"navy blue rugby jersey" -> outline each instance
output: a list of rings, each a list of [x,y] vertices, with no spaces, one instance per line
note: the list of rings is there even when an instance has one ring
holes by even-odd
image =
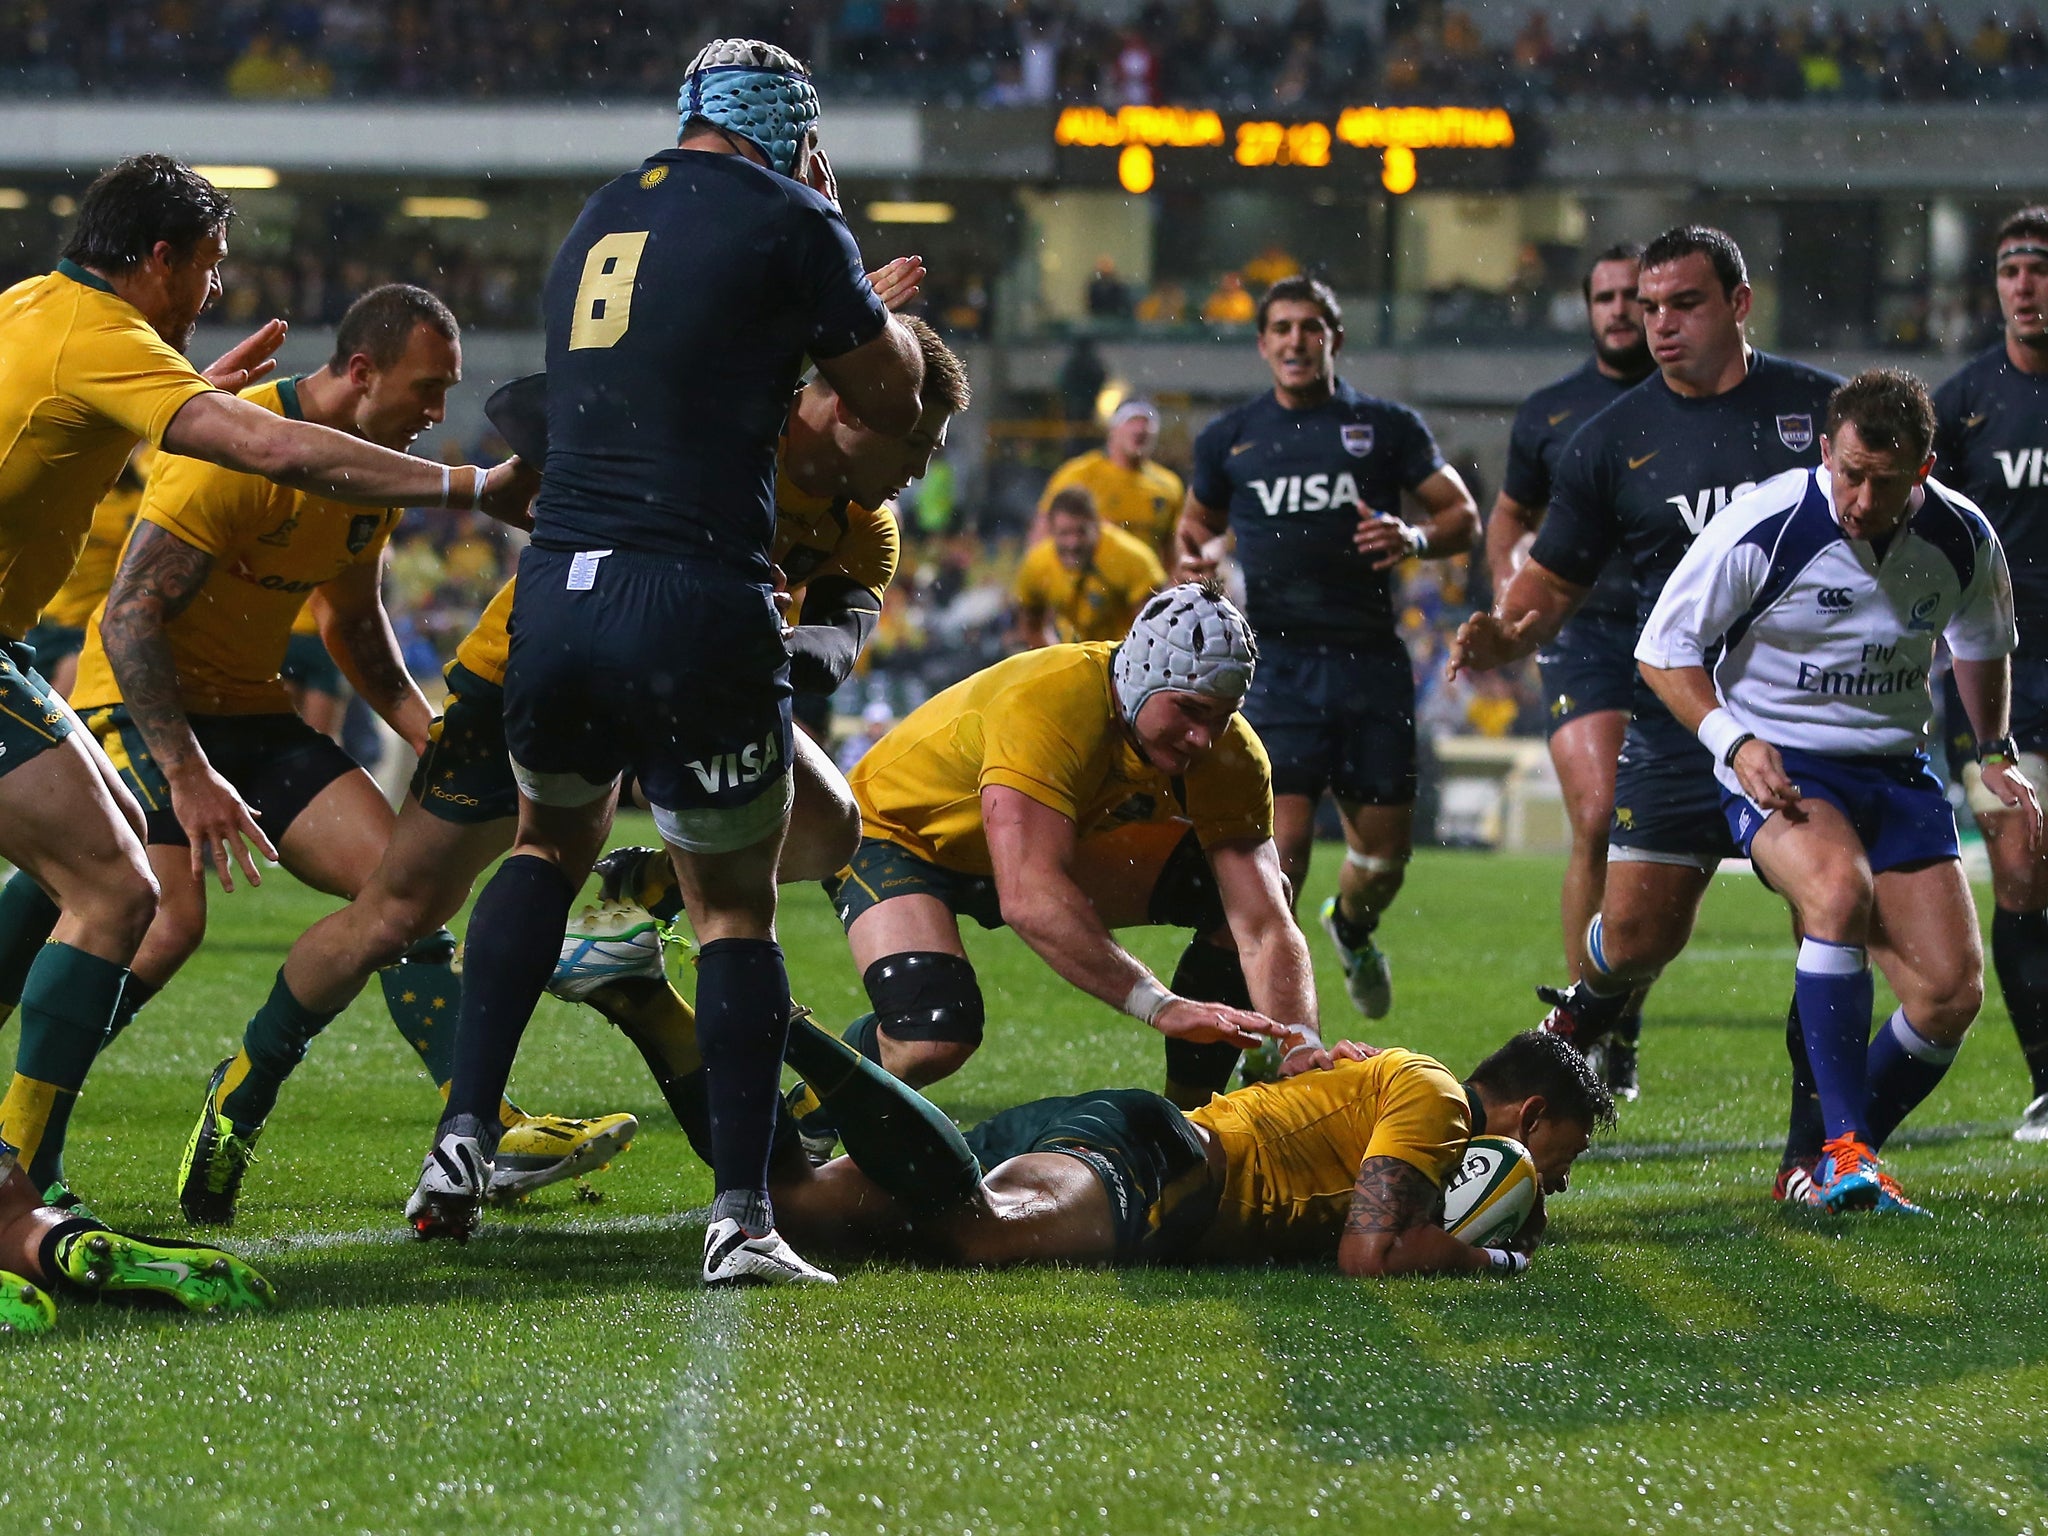
[[[1569,440],[1584,423],[1642,380],[1618,381],[1601,372],[1596,361],[1590,359],[1577,370],[1529,395],[1513,420],[1502,490],[1512,501],[1541,515],[1549,505],[1558,464]],[[1631,568],[1627,556],[1619,550],[1608,560],[1574,619],[1635,619],[1636,605]],[[1506,573],[1496,573],[1496,583],[1503,581]]]
[[[2019,627],[2019,655],[2030,660],[2048,659],[2048,376],[2026,375],[2012,365],[2001,342],[1963,367],[1934,393],[1937,421],[1935,476],[1976,502],[1998,535],[2010,568]]]
[[[549,454],[533,537],[546,547],[631,550],[713,561],[766,580],[774,524],[773,493],[776,441],[805,357],[834,358],[876,337],[888,318],[864,275],[859,251],[841,215],[812,189],[734,156],[670,148],[592,195],[555,258],[544,289]]]
[[[1396,637],[1388,571],[1375,571],[1353,545],[1361,501],[1375,512],[1399,515],[1401,491],[1412,490],[1445,466],[1437,445],[1418,413],[1405,406],[1363,394],[1339,380],[1329,401],[1301,411],[1282,406],[1270,390],[1212,420],[1195,441],[1190,489],[1197,502],[1227,515],[1245,577],[1249,617],[1260,637],[1335,644],[1383,643]]]

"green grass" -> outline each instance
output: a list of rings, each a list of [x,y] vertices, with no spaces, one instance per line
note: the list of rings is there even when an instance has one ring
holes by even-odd
[[[1824,1219],[1766,1200],[1784,1108],[1782,1025],[1792,954],[1782,908],[1751,880],[1728,878],[1712,894],[1694,949],[1656,992],[1645,1042],[1645,1096],[1552,1208],[1552,1242],[1523,1281],[1356,1284],[1317,1270],[945,1273],[856,1266],[834,1293],[706,1295],[695,1280],[708,1183],[625,1042],[593,1016],[549,1002],[530,1032],[513,1091],[534,1109],[635,1111],[644,1131],[587,1206],[554,1189],[465,1248],[412,1244],[398,1217],[437,1105],[372,991],[317,1044],[266,1133],[235,1234],[287,1298],[276,1315],[215,1323],[69,1302],[52,1338],[0,1345],[0,1530],[166,1530],[875,1532],[1427,1532],[1480,1529],[2048,1532],[2048,1157],[2004,1139],[2026,1091],[2016,1049],[1997,1003],[1893,1164],[1937,1222]],[[285,945],[323,905],[280,876],[260,893],[218,899],[208,948],[100,1064],[75,1120],[70,1172],[112,1221],[175,1228],[174,1169],[206,1075],[264,993]],[[1537,1013],[1528,987],[1556,973],[1555,861],[1434,854],[1420,858],[1384,937],[1396,964],[1398,1016],[1369,1037],[1432,1051],[1459,1069]],[[991,1004],[989,1044],[936,1098],[963,1120],[1040,1093],[1157,1080],[1157,1040],[1060,985],[1008,934],[969,936]],[[859,986],[825,902],[809,889],[790,895],[784,931],[798,994],[831,1020],[856,1011]],[[1352,1022],[1326,943],[1314,941],[1333,1034]],[[1137,948],[1167,969],[1178,937],[1138,934]]]

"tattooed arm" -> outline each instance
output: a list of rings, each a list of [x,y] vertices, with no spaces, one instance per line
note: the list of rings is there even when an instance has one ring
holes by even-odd
[[[1489,1270],[1493,1265],[1486,1253],[1450,1235],[1440,1226],[1441,1192],[1418,1168],[1399,1158],[1378,1155],[1362,1161],[1338,1252],[1340,1271],[1356,1278]]]
[[[324,644],[358,694],[416,753],[425,751],[433,712],[408,671],[381,596],[381,579],[389,552],[376,563],[355,565],[316,590],[311,599]]]
[[[199,879],[210,859],[225,891],[234,889],[229,854],[238,858],[252,886],[262,879],[245,842],[273,860],[277,854],[232,785],[214,772],[198,742],[183,706],[166,626],[191,604],[212,570],[213,557],[153,522],[138,522],[123,555],[100,620],[101,638],[128,711],[170,787],[173,810],[191,845],[193,878]]]

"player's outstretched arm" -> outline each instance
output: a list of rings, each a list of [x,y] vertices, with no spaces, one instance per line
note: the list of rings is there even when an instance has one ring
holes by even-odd
[[[1583,601],[1591,588],[1570,582],[1532,558],[1524,562],[1490,612],[1476,614],[1465,621],[1452,641],[1447,674],[1454,678],[1462,673],[1492,670],[1527,657],[1555,637]]]
[[[1331,1064],[1321,1041],[1312,966],[1304,936],[1288,905],[1285,882],[1274,841],[1268,839],[1223,842],[1206,850],[1253,1004],[1257,1012],[1291,1026],[1282,1066],[1284,1076]]]
[[[1339,1269],[1348,1276],[1372,1278],[1443,1273],[1474,1273],[1513,1267],[1493,1258],[1491,1250],[1469,1246],[1444,1230],[1438,1216],[1442,1192],[1417,1167],[1397,1157],[1377,1156],[1364,1159],[1354,1187],[1353,1200],[1338,1247]]]
[[[1698,736],[1709,716],[1719,711],[1720,729],[1708,731],[1702,739],[1722,762],[1735,773],[1746,795],[1767,811],[1794,811],[1800,799],[1800,789],[1788,779],[1776,747],[1742,730],[1721,707],[1713,682],[1704,666],[1658,667],[1639,661],[1640,674],[1681,725]]]
[[[1526,507],[1502,492],[1498,496],[1485,524],[1483,543],[1487,568],[1496,589],[1503,587],[1511,580],[1527,556],[1529,544],[1541,523],[1543,509]]]
[[[433,717],[431,707],[404,664],[402,653],[381,597],[381,581],[389,550],[376,562],[353,566],[315,591],[311,599],[323,642],[358,695],[418,754],[426,751]]]
[[[100,618],[101,640],[130,715],[171,788],[173,811],[190,844],[192,876],[199,880],[210,857],[224,891],[233,891],[232,861],[238,859],[251,885],[262,881],[247,844],[274,860],[278,854],[233,786],[213,770],[192,729],[181,700],[176,667],[164,628],[190,605],[212,570],[213,557],[157,524],[141,520],[130,537]]]

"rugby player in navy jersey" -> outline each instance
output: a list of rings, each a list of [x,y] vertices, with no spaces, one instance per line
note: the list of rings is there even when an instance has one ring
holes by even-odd
[[[1938,426],[1935,447],[1938,474],[1977,503],[1999,536],[2011,569],[2020,644],[2012,664],[2011,743],[1980,743],[1971,731],[1952,679],[1945,686],[1951,764],[1959,767],[1990,858],[1995,902],[1992,930],[1992,961],[2031,1075],[2033,1096],[2014,1135],[2021,1141],[2048,1142],[2048,855],[2027,838],[2025,819],[1984,788],[1981,764],[2001,751],[2036,783],[2048,782],[2048,207],[2030,207],[2006,219],[1996,238],[1996,286],[2004,323],[2003,340],[1954,374],[1934,395]]]
[[[1364,394],[1337,378],[1335,364],[1344,338],[1340,306],[1327,284],[1296,276],[1272,285],[1258,307],[1258,345],[1275,387],[1217,418],[1199,435],[1179,536],[1185,570],[1205,575],[1215,564],[1203,551],[1227,530],[1233,530],[1263,660],[1243,709],[1271,756],[1275,797],[1275,835],[1284,871],[1297,894],[1308,872],[1317,800],[1329,788],[1342,812],[1348,849],[1337,893],[1320,915],[1343,961],[1350,998],[1368,1018],[1384,1017],[1391,1005],[1391,969],[1373,934],[1399,889],[1409,856],[1416,778],[1413,667],[1395,626],[1392,573],[1407,558],[1444,558],[1469,549],[1480,527],[1473,496],[1443,458],[1421,416],[1407,407]],[[1404,492],[1421,504],[1425,520],[1411,524],[1399,516]]]
[[[1586,599],[1552,642],[1536,653],[1549,715],[1549,750],[1562,790],[1572,842],[1560,900],[1568,980],[1577,981],[1583,972],[1585,932],[1603,892],[1616,760],[1622,748],[1636,671],[1631,652],[1636,630],[1635,592],[1628,557],[1618,549],[1605,564]],[[1654,371],[1636,295],[1642,247],[1623,242],[1601,252],[1588,270],[1583,286],[1595,353],[1582,367],[1527,397],[1513,421],[1504,481],[1486,527],[1487,564],[1498,585],[1512,577],[1547,509],[1558,462],[1579,427]],[[1609,1041],[1595,1048],[1603,1082],[1617,1098],[1634,1099],[1637,1093],[1636,1043],[1641,1027],[1640,1008],[1633,1005]]]
[[[1617,549],[1631,560],[1639,617],[1646,617],[1691,542],[1732,498],[1782,471],[1816,465],[1828,398],[1838,377],[1754,350],[1743,335],[1752,295],[1741,250],[1725,232],[1686,226],[1659,235],[1645,250],[1637,288],[1657,374],[1590,420],[1568,443],[1553,485],[1547,517],[1527,560],[1488,613],[1473,615],[1453,640],[1450,670],[1485,670],[1512,662],[1549,643],[1586,597]],[[1709,754],[1639,679],[1616,779],[1605,893],[1587,932],[1584,975],[1559,994],[1548,1025],[1586,1047],[1606,1037],[1625,1015],[1631,991],[1648,985],[1687,943],[1702,899],[1721,858],[1735,856]],[[1803,1067],[1804,1049],[1795,1019],[1788,1027],[1788,1048]],[[1811,1092],[1795,1081],[1795,1102],[1808,1108]],[[1797,1160],[1811,1163],[1821,1152],[1817,1139]]]
[[[864,424],[885,435],[908,434],[920,416],[921,351],[870,286],[815,138],[817,98],[800,64],[768,43],[721,39],[691,61],[679,99],[679,142],[596,192],[563,243],[545,285],[548,456],[531,545],[521,558],[504,687],[505,737],[521,793],[515,846],[476,903],[450,1100],[406,1215],[420,1235],[466,1236],[476,1224],[497,1131],[496,1106],[525,1025],[552,971],[574,894],[602,846],[622,770],[631,769],[653,808],[699,938],[698,1037],[706,1070],[715,1186],[703,1268],[705,1282],[830,1282],[777,1237],[765,1179],[790,1002],[782,953],[775,941],[776,869],[791,803],[791,684],[770,562],[776,440],[806,354]]]

